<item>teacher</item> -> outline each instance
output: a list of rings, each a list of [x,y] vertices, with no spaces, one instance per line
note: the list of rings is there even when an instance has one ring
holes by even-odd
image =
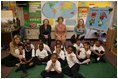
[[[49,20],[48,19],[44,19],[43,21],[43,25],[41,25],[39,31],[40,29],[40,33],[39,37],[44,39],[44,43],[46,43],[47,41],[49,47],[51,44],[51,25],[49,25]]]
[[[58,23],[59,24],[55,25],[55,39],[58,40],[62,41],[63,46],[66,40],[66,36],[67,32],[66,26],[67,25],[63,24],[64,18],[62,17],[58,17]]]
[[[79,19],[78,23],[74,28],[74,32],[75,34],[71,37],[71,41],[73,45],[76,41],[76,39],[78,39],[83,40],[86,34],[86,29],[84,24],[84,20],[83,19]]]
[[[20,63],[20,59],[22,59],[22,57],[21,57],[15,53],[15,50],[18,49],[18,44],[22,43],[21,42],[20,37],[19,35],[15,35],[13,39],[10,43],[9,45],[10,47],[10,51],[9,55],[1,60],[1,63],[6,66],[11,67],[15,66],[17,63]]]

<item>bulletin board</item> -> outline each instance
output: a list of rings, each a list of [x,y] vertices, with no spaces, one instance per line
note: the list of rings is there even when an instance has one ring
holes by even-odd
[[[89,12],[89,13],[86,25],[89,29],[90,28],[101,30],[106,30],[107,28],[107,23],[109,20],[109,9],[107,8],[91,8]]]
[[[31,1],[30,3],[29,1],[29,6],[27,6],[23,8],[24,12],[24,16],[25,24],[24,25],[29,28],[39,28],[39,27],[41,24],[41,1]]]

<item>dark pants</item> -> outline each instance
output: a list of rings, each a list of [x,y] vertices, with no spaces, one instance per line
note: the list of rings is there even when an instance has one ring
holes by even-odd
[[[71,67],[71,68],[68,66],[64,68],[63,69],[64,74],[65,74],[71,77],[76,78],[83,78],[83,76],[79,73],[78,73],[80,66],[80,65],[76,63],[76,64]]]
[[[30,68],[35,66],[34,62],[32,66],[29,66],[29,63],[26,64],[20,64],[20,68],[24,73],[28,72],[26,70]]]
[[[82,62],[88,59],[86,58],[84,59],[79,59],[80,62]]]
[[[46,72],[45,70],[41,72],[41,76],[44,78],[48,77],[55,78],[63,78],[64,77],[62,73],[60,73],[60,74],[55,71]]]
[[[45,59],[39,60],[36,56],[34,61],[36,65],[37,63],[39,65],[43,63],[41,62],[46,62],[50,59],[48,57],[44,58]]]
[[[46,43],[47,41],[49,48],[51,45],[51,36],[48,36],[48,39],[45,39],[45,37],[41,35],[39,35],[39,38],[43,39],[43,42]]]
[[[62,67],[66,64],[66,60],[62,60],[60,57],[58,60],[61,64],[61,68]]]
[[[20,62],[20,60],[19,59],[15,57],[10,54],[9,55],[1,60],[1,64],[6,65],[4,66],[12,67],[16,65],[16,64]]]
[[[71,38],[71,42],[74,43],[76,43],[76,40],[77,38],[78,39],[79,35],[77,35],[77,37],[75,40],[75,36],[74,34]],[[83,36],[79,39],[82,40],[83,40],[85,36]]]
[[[93,54],[93,56],[97,61],[97,59],[99,56],[95,54]],[[104,53],[104,51],[100,51],[100,52],[97,50],[95,50],[97,53],[102,54]],[[100,57],[100,60],[104,60],[103,57],[104,56]]]

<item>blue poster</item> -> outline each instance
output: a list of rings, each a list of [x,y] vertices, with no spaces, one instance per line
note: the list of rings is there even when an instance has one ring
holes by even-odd
[[[76,15],[77,11],[77,7],[75,3],[67,1],[50,1],[46,3],[45,3],[42,8],[42,12],[45,17],[50,18],[57,18],[61,16],[65,18],[70,18]]]
[[[76,20],[74,19],[69,19],[65,21],[65,24],[68,25],[76,25]]]
[[[86,26],[90,28],[90,27],[98,29],[103,30],[107,29],[107,23],[109,19],[109,9],[105,9],[101,8],[102,9],[98,9],[92,8],[94,9],[90,9],[87,22],[86,21]]]

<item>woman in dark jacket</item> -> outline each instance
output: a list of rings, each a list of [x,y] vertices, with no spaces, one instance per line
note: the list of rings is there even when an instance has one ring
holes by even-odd
[[[51,44],[51,25],[49,25],[49,20],[48,19],[44,19],[43,21],[43,25],[41,25],[39,31],[40,31],[39,38],[43,38],[44,42],[46,43],[47,41],[49,47]]]

